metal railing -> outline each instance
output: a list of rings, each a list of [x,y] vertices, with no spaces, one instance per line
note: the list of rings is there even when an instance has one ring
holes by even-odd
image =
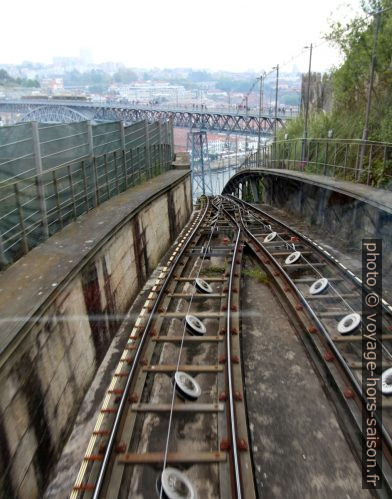
[[[66,153],[59,155],[57,151],[42,155],[42,142],[36,143],[32,156],[35,171],[29,167],[15,175],[5,175],[0,157],[0,172],[2,176],[0,182],[0,268],[16,260],[69,223],[114,196],[171,168],[173,155],[172,140],[172,129],[170,125],[156,123],[149,125],[143,122],[125,128],[122,138],[118,143],[117,137],[106,134],[105,142],[99,142],[99,134],[95,132],[95,148],[86,155],[73,161],[65,161]],[[54,156],[58,157],[58,165],[48,167],[45,160]],[[9,158],[2,162],[8,165],[19,158]],[[121,126],[116,122],[117,129],[121,131]],[[112,150],[108,149],[109,143],[113,144]],[[36,123],[31,129],[37,131]]]
[[[257,167],[283,169],[327,176],[365,184],[371,186],[392,190],[392,144],[371,141],[336,139],[293,139],[274,142],[264,146],[260,150],[249,155],[242,164],[240,168],[259,168]]]

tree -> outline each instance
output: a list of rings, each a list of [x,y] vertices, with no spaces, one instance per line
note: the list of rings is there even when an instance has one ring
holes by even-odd
[[[39,88],[40,86],[39,82],[36,80],[30,79],[29,79],[22,80],[21,85],[21,86],[31,88]]]
[[[3,69],[0,69],[0,84],[6,84],[11,83],[14,81],[13,78],[11,78],[7,71]]]
[[[0,69],[0,85],[11,86],[33,87],[37,88],[40,87],[39,83],[37,80],[21,78],[13,78],[9,75],[7,71],[3,69]]]
[[[377,39],[375,73],[373,88],[369,126],[369,139],[379,141],[392,141],[392,128],[391,124],[392,108],[392,0],[367,0],[362,3],[364,13],[346,23],[334,22],[331,26],[330,32],[326,35],[326,39],[339,48],[344,58],[343,63],[338,67],[333,68],[328,76],[331,80],[333,100],[332,111],[322,119],[316,114],[312,114],[309,118],[309,137],[326,136],[329,128],[333,128],[335,137],[360,139],[364,125],[365,110],[369,85],[369,77],[377,18],[373,13],[381,10],[379,30]],[[287,133],[293,138],[302,135],[301,126],[297,125],[294,121],[287,125]]]
[[[354,18],[349,24],[334,23],[327,39],[340,49],[345,58],[343,64],[332,72],[335,108],[349,112],[355,109],[364,108],[369,81],[369,69],[372,56],[374,37],[377,20],[375,15]],[[392,10],[381,13],[376,53],[375,82],[373,88],[373,118],[378,119],[382,118],[385,110],[385,104],[391,105],[392,69],[391,65],[392,55],[392,47],[390,41],[392,37]],[[378,2],[373,1],[363,2],[364,12],[371,12],[391,8],[392,0],[383,0]]]
[[[137,80],[138,78],[136,73],[132,70],[128,68],[120,68],[113,76],[113,80],[117,83],[132,83],[132,82]]]
[[[188,76],[189,79],[193,82],[197,83],[210,81],[213,79],[211,74],[206,71],[191,71]]]

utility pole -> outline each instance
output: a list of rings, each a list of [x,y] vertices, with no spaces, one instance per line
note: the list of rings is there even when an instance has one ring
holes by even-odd
[[[246,118],[248,115],[248,95],[246,95],[245,98],[245,105],[246,107],[245,112]],[[245,138],[245,153],[247,153],[248,149],[248,136],[246,133]]]
[[[369,120],[371,105],[371,100],[373,88],[376,59],[377,58],[376,53],[378,38],[379,31],[381,19],[381,15],[384,11],[390,9],[386,9],[371,13],[377,16],[376,24],[374,32],[372,55],[370,67],[370,78],[368,90],[367,94],[367,98],[365,116],[365,122],[362,137],[362,142],[360,150],[359,159],[357,167],[357,180],[359,179],[362,171],[366,144],[365,142],[368,140],[369,127]]]
[[[236,159],[235,166],[237,171],[238,167],[238,136],[236,133],[236,152],[235,150],[236,155]]]
[[[257,162],[259,165],[260,161],[261,141],[261,121],[263,102],[263,85],[264,81],[265,73],[264,74],[260,76],[259,99],[259,122],[258,137],[257,158]]]
[[[276,82],[275,101],[275,111],[274,130],[274,140],[276,143],[277,129],[277,119],[278,99],[278,94],[279,76],[279,63],[277,66],[272,69],[276,69]]]
[[[312,54],[313,46],[311,43],[309,47],[304,47],[310,49],[309,56],[308,80],[307,83],[307,95],[305,105],[305,110],[304,129],[302,146],[301,157],[301,162],[304,162],[305,158],[307,141],[308,131],[308,118],[309,112],[310,90],[311,70],[312,58]]]

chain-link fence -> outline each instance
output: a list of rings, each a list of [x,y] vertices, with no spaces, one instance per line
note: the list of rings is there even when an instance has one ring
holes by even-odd
[[[173,130],[170,124],[140,122],[125,127],[122,121],[91,126],[89,122],[65,124],[38,124],[33,122],[0,128],[0,265],[4,266],[14,261],[79,216],[126,189],[170,169],[173,155]]]

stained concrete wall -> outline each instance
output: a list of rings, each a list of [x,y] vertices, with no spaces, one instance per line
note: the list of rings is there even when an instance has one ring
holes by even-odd
[[[392,275],[392,191],[325,176],[290,170],[259,167],[259,168],[241,169],[228,181],[223,190],[223,194],[233,194],[247,201],[261,202],[285,211],[288,216],[287,224],[305,223],[307,231],[311,237],[321,242],[323,246],[333,248],[338,259],[346,259],[346,265],[359,276],[361,272],[361,240],[368,238],[382,238],[383,254],[382,274],[385,298],[391,301]]]
[[[264,185],[263,194],[263,202],[282,209],[289,213],[322,230],[336,241],[340,250],[349,252],[354,248],[358,250],[361,246],[361,240],[367,238],[380,238],[383,242],[383,273],[384,277],[390,274],[392,267],[392,207],[387,204],[378,206],[374,204],[335,190],[325,187],[287,178],[283,176],[265,175],[263,181]]]
[[[192,208],[190,176],[183,173],[179,182],[170,184],[151,200],[147,199],[134,214],[119,227],[113,227],[110,238],[94,253],[84,258],[84,262],[76,272],[74,267],[54,298],[49,294],[40,316],[35,315],[34,325],[7,357],[7,348],[2,354],[3,363],[0,373],[0,483],[1,497],[37,498],[41,496],[48,476],[70,431],[80,403],[85,394],[122,318],[148,276],[189,218]],[[26,286],[33,285],[31,280],[48,279],[46,275],[29,276],[29,262],[41,248],[37,248],[18,262],[20,278],[26,272]],[[18,299],[17,278],[15,288],[6,290]],[[61,247],[61,233],[54,243]],[[20,314],[26,313],[21,302]],[[4,274],[16,270],[11,267]],[[158,180],[157,191],[162,190]],[[90,236],[86,232],[86,244]],[[44,244],[40,252],[46,252]],[[48,272],[51,272],[48,258]],[[49,240],[46,244],[54,244]]]

